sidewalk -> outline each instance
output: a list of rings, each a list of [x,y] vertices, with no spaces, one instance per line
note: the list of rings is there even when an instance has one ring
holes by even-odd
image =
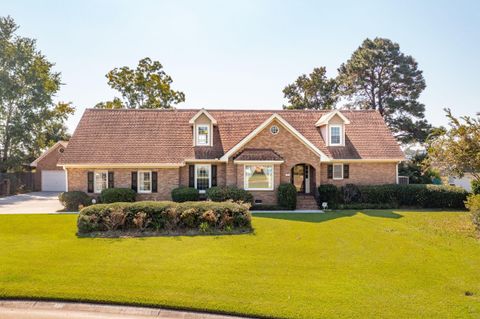
[[[0,319],[58,319],[62,318],[75,319],[111,319],[115,318],[122,319],[147,319],[151,318],[164,319],[238,319],[246,317],[240,317],[183,311],[169,310],[159,308],[139,307],[108,305],[102,305],[85,303],[65,302],[24,301],[4,300],[0,300]]]

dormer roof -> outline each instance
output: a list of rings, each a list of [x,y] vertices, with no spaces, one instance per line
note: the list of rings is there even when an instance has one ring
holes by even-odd
[[[340,117],[343,120],[344,124],[350,124],[350,120],[346,117],[338,110],[334,110],[321,116],[319,120],[315,123],[315,126],[319,127],[325,125],[327,125],[332,118],[336,116]]]
[[[209,118],[213,125],[217,125],[217,121],[215,119],[208,111],[203,108],[202,108],[189,120],[189,124],[193,125],[197,119],[199,117],[203,114]]]

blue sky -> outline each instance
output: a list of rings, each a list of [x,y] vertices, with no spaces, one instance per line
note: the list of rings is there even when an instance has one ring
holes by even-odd
[[[326,66],[330,76],[336,75],[336,70],[367,37],[387,37],[400,44],[402,51],[414,56],[423,72],[428,86],[420,98],[427,108],[427,119],[436,125],[447,124],[442,109],[450,106],[456,115],[471,115],[480,110],[480,1],[222,1],[42,1],[0,0],[0,16],[11,15],[20,26],[19,34],[37,39],[39,48],[62,74],[64,85],[58,95],[57,100],[73,102],[78,111],[68,121],[69,130],[74,129],[84,109],[111,98],[116,94],[108,87],[104,75],[114,67],[127,65],[133,67],[142,58],[147,56],[162,62],[166,71],[174,80],[174,88],[185,92],[187,101],[178,108],[257,108],[280,109],[284,102],[282,89],[303,73],[309,72],[316,66]]]

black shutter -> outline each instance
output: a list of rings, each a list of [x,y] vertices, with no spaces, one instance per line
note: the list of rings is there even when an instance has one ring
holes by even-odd
[[[195,166],[193,165],[189,165],[189,187],[194,187],[195,183],[194,179],[195,177]]]
[[[137,191],[137,173],[138,172],[134,171],[132,172],[131,173],[131,185],[132,191],[133,189],[136,193]]]
[[[108,173],[108,188],[114,188],[114,172],[110,171]]]
[[[91,172],[91,171],[87,173],[87,192],[89,193],[93,193],[94,191],[94,172]]]
[[[343,177],[344,179],[348,179],[349,177],[349,164],[344,164],[343,167]]]
[[[213,187],[217,186],[217,165],[212,165],[211,168],[211,186]]]
[[[152,193],[156,193],[158,190],[158,183],[157,185],[158,177],[158,173],[156,172],[152,172],[152,176],[151,174],[152,180]]]
[[[328,165],[328,171],[327,169],[328,179],[333,179],[333,165]]]

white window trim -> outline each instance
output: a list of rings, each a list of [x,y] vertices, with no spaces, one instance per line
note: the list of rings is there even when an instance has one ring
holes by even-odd
[[[212,133],[211,135],[212,129],[212,125],[210,124],[196,124],[195,127],[195,132],[194,136],[195,142],[195,146],[212,146]],[[200,144],[198,138],[198,131],[200,127],[206,127],[207,129],[207,143],[205,144]]]
[[[343,180],[344,178],[344,165],[343,163],[341,164],[333,164],[332,171],[332,178],[335,180]],[[341,168],[340,173],[341,171],[341,177],[335,177],[335,166],[340,166]]]
[[[101,174],[105,173],[106,175],[106,190],[108,187],[108,171],[104,170],[97,170],[93,172],[94,176],[94,194],[100,194],[103,189],[99,191],[98,192],[97,185],[97,174],[101,173]]]
[[[343,144],[344,137],[343,134],[343,125],[339,124],[332,124],[328,126],[329,144],[331,146],[342,146]],[[332,128],[336,128],[335,127],[339,128],[340,132],[340,142],[338,143],[332,143],[332,136],[331,132]]]
[[[267,164],[259,162],[256,163],[244,164],[244,189],[250,191],[273,191],[275,186],[275,166],[271,164]],[[246,167],[249,166],[253,166],[255,165],[261,165],[267,167],[271,167],[272,169],[272,186],[269,188],[249,188],[246,173]]]
[[[152,171],[142,170],[144,171],[138,171],[137,174],[137,192],[143,194],[152,193]],[[140,185],[144,184],[143,183],[140,179],[141,174],[143,174],[144,173],[149,173],[150,179],[150,189],[148,190],[140,190]]]
[[[195,164],[194,171],[194,188],[197,189],[197,167],[201,166],[208,167],[209,184],[209,188],[211,188],[212,177],[211,174],[211,164]],[[203,194],[206,193],[206,190],[199,190],[199,193]]]

